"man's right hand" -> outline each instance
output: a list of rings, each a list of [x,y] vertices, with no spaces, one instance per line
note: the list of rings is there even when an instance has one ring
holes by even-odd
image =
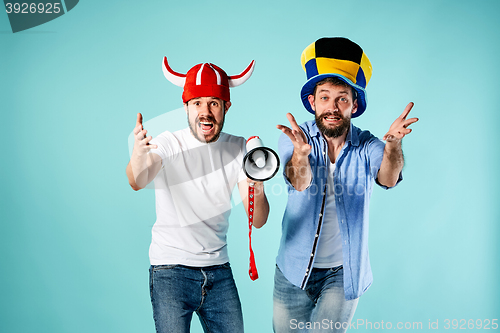
[[[146,137],[147,130],[143,129],[142,120],[143,122],[142,114],[138,112],[137,117],[136,125],[133,131],[135,140],[132,155],[126,169],[126,173],[130,184],[133,189],[137,191],[145,187],[148,183],[152,181],[161,168],[161,158],[156,154],[146,154],[152,149],[157,149],[159,146],[148,143],[152,140],[152,136]]]
[[[286,114],[292,128],[282,125],[277,125],[277,128],[281,130],[285,135],[289,137],[294,147],[294,150],[291,158],[287,163],[285,169],[285,174],[294,188],[299,191],[303,191],[310,185],[312,178],[312,172],[309,161],[309,155],[312,149],[311,145],[307,144],[307,139],[304,133],[295,120],[295,119],[291,113]]]
[[[307,143],[307,139],[301,128],[298,125],[294,117],[291,113],[287,113],[287,117],[291,126],[291,130],[289,127],[282,125],[277,125],[277,128],[281,130],[284,134],[288,136],[292,142],[294,146],[294,152],[302,156],[307,156],[310,154],[312,147]]]
[[[151,149],[157,149],[157,145],[152,145],[148,143],[152,140],[152,136],[146,137],[147,132],[148,131],[144,129],[142,124],[143,120],[142,114],[138,112],[137,116],[136,125],[133,131],[135,139],[133,152],[139,157],[144,156]]]

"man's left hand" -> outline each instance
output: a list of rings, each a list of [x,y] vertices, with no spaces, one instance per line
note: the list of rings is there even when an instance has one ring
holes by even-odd
[[[253,186],[254,188],[255,194],[258,195],[263,191],[264,187],[264,183],[261,181],[256,181],[251,179],[247,177],[247,182],[248,186]]]
[[[412,101],[406,107],[403,113],[394,121],[389,130],[382,139],[388,142],[399,142],[405,135],[409,134],[412,130],[407,127],[410,125],[418,121],[418,118],[414,118],[406,119],[414,104]]]

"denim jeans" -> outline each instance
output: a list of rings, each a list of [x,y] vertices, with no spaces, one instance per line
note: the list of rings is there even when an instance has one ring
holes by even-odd
[[[150,267],[150,293],[156,330],[159,333],[189,333],[193,311],[197,314],[205,332],[216,333],[220,332],[235,333],[243,332],[243,320],[240,300],[229,263],[206,267],[189,267],[181,265],[154,265]]]
[[[275,333],[296,332],[345,332],[349,326],[357,306],[358,299],[346,301],[344,296],[343,277],[342,265],[328,269],[313,269],[305,290],[299,288],[288,281],[277,266],[275,274],[273,301],[273,328]]]

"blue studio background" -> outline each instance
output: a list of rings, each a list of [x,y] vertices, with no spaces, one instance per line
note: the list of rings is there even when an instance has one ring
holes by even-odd
[[[300,102],[299,91],[306,78],[300,64],[301,51],[322,36],[346,36],[362,46],[373,64],[373,75],[368,87],[368,110],[354,124],[382,137],[410,100],[416,103],[411,115],[421,118],[404,142],[406,161],[403,182],[390,192],[375,188],[371,204],[370,253],[375,282],[360,301],[354,319],[377,323],[422,323],[422,331],[445,331],[445,320],[491,320],[500,318],[499,174],[499,133],[500,109],[498,104],[500,1],[248,1],[112,1],[82,0],[71,12],[41,26],[13,34],[6,14],[0,13],[0,108],[2,124],[0,258],[0,332],[154,332],[148,282],[148,249],[155,216],[154,190],[132,191],[124,172],[129,159],[128,139],[139,111],[147,121],[179,111],[182,89],[166,81],[161,70],[162,57],[166,55],[173,69],[183,73],[199,62],[214,62],[230,75],[238,74],[255,58],[256,70],[248,82],[232,91],[233,104],[226,119],[225,131],[242,136],[260,135],[266,144],[276,150],[279,132],[275,124],[288,124],[285,114],[291,111],[300,123],[311,118]],[[267,226],[254,232],[254,247],[260,278],[252,283],[247,274],[248,253],[247,222],[241,203],[232,210],[228,243],[232,266],[242,302],[246,332],[271,332],[274,262],[281,233],[281,218],[287,198],[280,175],[266,184],[271,210]],[[163,129],[176,129],[185,126],[183,114],[163,123]],[[203,332],[195,315],[191,332]],[[438,321],[438,330],[429,329],[429,323]],[[371,331],[362,325],[358,331]]]

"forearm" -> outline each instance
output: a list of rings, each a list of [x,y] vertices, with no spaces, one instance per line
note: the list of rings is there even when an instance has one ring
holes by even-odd
[[[401,144],[401,140],[400,140],[388,141],[386,144],[384,150],[384,154],[380,169],[378,173],[378,182],[383,185],[390,187],[396,186],[399,176],[399,175],[403,168],[404,164],[404,158]]]
[[[298,191],[302,191],[306,189],[309,185],[311,181],[312,177],[312,173],[309,161],[308,155],[300,155],[294,151],[292,157],[285,167],[285,172],[288,179],[294,188]]]
[[[254,203],[253,226],[256,228],[261,228],[267,221],[268,215],[270,210],[268,201],[264,191],[263,183],[255,183],[254,190]]]
[[[149,178],[148,159],[150,154],[146,154],[139,156],[133,153],[130,161],[127,167],[126,171],[129,182],[132,188],[136,191],[145,187],[149,182]]]

